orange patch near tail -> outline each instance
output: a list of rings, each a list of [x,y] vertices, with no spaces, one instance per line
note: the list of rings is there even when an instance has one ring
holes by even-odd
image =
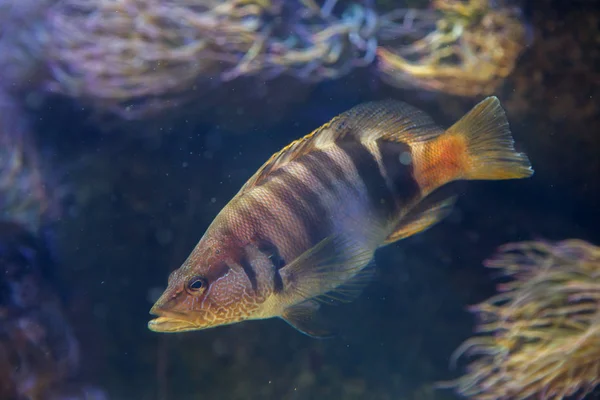
[[[453,134],[444,134],[433,140],[422,145],[421,152],[417,165],[416,177],[423,191],[429,192],[449,182],[463,177],[468,164],[467,145],[466,139],[463,135]]]

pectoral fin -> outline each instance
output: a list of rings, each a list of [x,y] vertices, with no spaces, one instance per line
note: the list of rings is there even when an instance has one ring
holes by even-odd
[[[323,240],[283,268],[280,271],[286,292],[307,300],[331,291],[355,277],[360,278],[359,272],[367,265],[373,256],[373,250],[365,248],[346,236],[340,235],[334,235]]]
[[[305,334],[314,338],[330,338],[336,335],[335,334],[334,330],[327,326],[323,320],[318,316],[318,312],[320,305],[315,301],[309,300],[287,308],[283,313],[281,318],[297,330]]]

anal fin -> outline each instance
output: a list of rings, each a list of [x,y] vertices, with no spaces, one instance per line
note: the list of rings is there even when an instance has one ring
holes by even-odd
[[[297,330],[311,337],[324,339],[335,336],[335,332],[325,324],[323,320],[318,316],[319,304],[313,300],[308,300],[296,305],[286,308],[281,316],[282,319]]]
[[[433,197],[429,199],[427,198],[422,201],[403,217],[395,228],[393,233],[386,238],[384,245],[389,244],[427,230],[447,216],[451,211],[453,206],[456,201],[456,196],[452,196],[440,199]]]

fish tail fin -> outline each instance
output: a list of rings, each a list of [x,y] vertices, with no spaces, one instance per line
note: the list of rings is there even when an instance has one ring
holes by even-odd
[[[527,155],[516,151],[506,115],[497,97],[492,96],[483,100],[451,127],[438,139],[444,142],[446,148],[455,150],[454,156],[456,156],[460,170],[458,178],[473,180],[497,180],[526,178],[534,173]]]

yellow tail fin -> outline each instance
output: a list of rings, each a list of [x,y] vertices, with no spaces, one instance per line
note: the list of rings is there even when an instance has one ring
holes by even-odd
[[[497,97],[491,96],[480,102],[468,113],[446,131],[447,137],[457,136],[462,137],[465,142],[465,154],[463,160],[463,178],[474,180],[496,180],[525,178],[533,175],[533,170],[527,156],[523,153],[516,152],[514,148],[514,142],[510,132],[508,121]]]

